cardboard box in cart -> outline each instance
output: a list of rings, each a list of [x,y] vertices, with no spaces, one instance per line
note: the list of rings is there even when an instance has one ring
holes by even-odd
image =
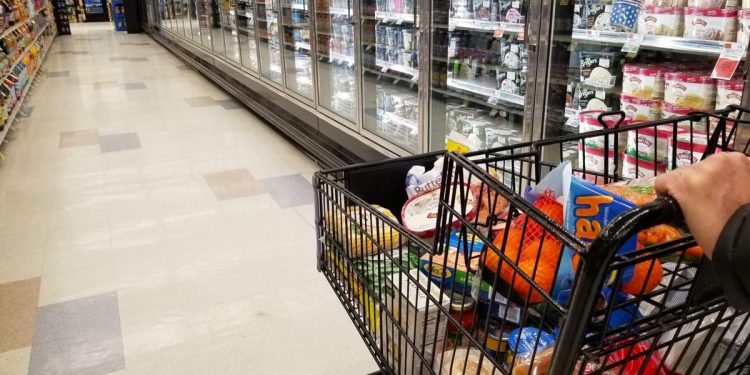
[[[410,279],[406,273],[395,273],[386,278],[385,297],[385,305],[395,319],[390,319],[386,313],[382,315],[384,331],[382,337],[386,340],[384,344],[386,360],[399,374],[407,375],[428,374],[427,366],[423,366],[419,354],[423,353],[425,359],[430,362],[434,355],[443,351],[447,317],[432,300],[428,298],[427,294],[418,288],[416,283]],[[450,299],[448,295],[444,293],[441,300],[440,289],[436,284],[429,285],[429,278],[423,274],[417,268],[408,273],[425,289],[429,288],[430,295],[444,307],[445,311],[449,311]],[[407,337],[413,341],[414,347],[407,341]],[[405,336],[399,330],[395,323],[405,332]]]

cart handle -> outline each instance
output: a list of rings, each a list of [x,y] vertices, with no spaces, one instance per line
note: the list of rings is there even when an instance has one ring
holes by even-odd
[[[620,247],[630,238],[640,231],[657,225],[670,223],[675,224],[681,223],[684,219],[683,213],[678,204],[672,197],[659,196],[652,202],[632,209],[614,218],[593,241],[587,252],[583,255],[586,261],[582,265],[581,272],[576,282],[592,286],[585,288],[578,288],[572,297],[568,317],[583,317],[590,316],[593,312],[595,299],[604,282],[607,266],[611,261]],[[549,374],[569,374],[573,372],[577,354],[588,322],[586,319],[567,319],[563,327],[557,347],[557,351],[551,365]]]

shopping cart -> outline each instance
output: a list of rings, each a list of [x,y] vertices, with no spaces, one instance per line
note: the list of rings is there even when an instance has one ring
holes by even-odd
[[[624,163],[625,137],[653,137],[668,130],[673,145],[670,159],[658,145],[641,150],[643,143],[633,142],[634,154],[669,160],[671,169],[693,159],[678,158],[677,140],[688,146],[688,156],[706,155],[735,146],[745,110],[732,107],[715,113],[695,113],[688,116],[625,126],[622,112],[601,113],[598,118],[603,130],[462,155],[446,154],[443,159],[443,176],[433,240],[418,238],[405,229],[391,213],[400,213],[407,198],[403,185],[407,171],[416,164],[431,169],[440,152],[323,172],[315,174],[318,269],[325,275],[367,345],[382,372],[404,374],[673,374],[738,374],[748,370],[750,318],[730,307],[712,276],[705,258],[693,256],[695,243],[690,235],[620,253],[618,249],[637,234],[658,224],[678,222],[680,209],[672,200],[661,199],[628,211],[605,225],[590,244],[583,242],[544,209],[523,197],[568,156],[571,146],[580,148],[572,169],[581,179],[600,184],[620,181],[627,166],[633,175],[663,173],[661,166],[646,162]],[[586,163],[586,143],[602,145],[606,156],[594,167]],[[568,284],[556,283],[565,254],[574,254]],[[700,128],[707,134],[705,145],[698,142]]]

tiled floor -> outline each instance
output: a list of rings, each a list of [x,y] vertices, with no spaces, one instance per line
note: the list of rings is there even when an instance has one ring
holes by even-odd
[[[0,374],[366,374],[376,367],[335,296],[315,269],[311,175],[318,167],[259,119],[146,36],[113,33],[110,24],[74,24],[73,36],[57,38],[28,108],[28,116],[20,120],[2,152],[7,158],[0,162],[0,348]]]

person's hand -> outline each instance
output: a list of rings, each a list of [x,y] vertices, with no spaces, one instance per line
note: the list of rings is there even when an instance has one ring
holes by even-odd
[[[657,194],[670,196],[678,202],[684,214],[686,223],[698,243],[702,248],[709,259],[713,256],[714,248],[725,225],[738,208],[750,202],[750,159],[742,153],[736,152],[724,152],[707,157],[704,161],[688,166],[679,168],[667,174],[657,177],[655,184]]]

